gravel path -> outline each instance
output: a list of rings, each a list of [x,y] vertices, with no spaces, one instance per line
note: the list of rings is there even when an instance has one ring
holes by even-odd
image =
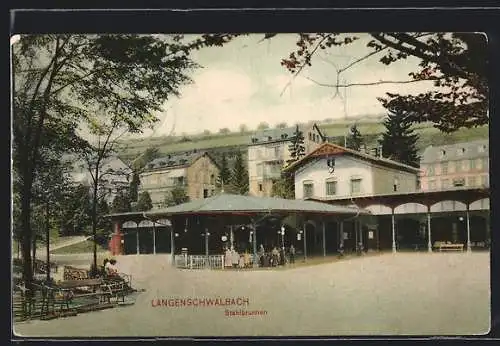
[[[490,317],[490,284],[489,253],[401,253],[353,259],[339,262],[287,270],[231,271],[195,271],[173,270],[163,259],[149,260],[147,265],[139,262],[121,264],[134,275],[134,285],[147,290],[138,296],[134,305],[48,321],[31,321],[15,325],[15,333],[25,336],[215,336],[395,335],[468,335],[488,333]],[[249,301],[248,306],[177,307],[155,306],[157,298],[167,300],[175,297],[241,297]],[[225,310],[265,311],[266,315],[238,316],[226,316]]]

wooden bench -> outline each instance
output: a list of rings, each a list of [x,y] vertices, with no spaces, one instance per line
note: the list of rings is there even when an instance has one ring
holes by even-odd
[[[435,242],[434,244],[434,248],[441,252],[444,251],[463,251],[464,247],[464,244],[458,243],[453,244],[448,242]]]
[[[129,288],[125,282],[121,281],[109,281],[101,285],[101,290],[104,298],[107,299],[107,302],[110,303],[112,298],[116,299],[117,303],[120,299],[124,304],[125,300],[125,297],[129,291]]]
[[[64,266],[64,268],[63,277],[65,281],[78,280],[86,280],[90,278],[89,276],[89,272],[87,270],[70,266]]]

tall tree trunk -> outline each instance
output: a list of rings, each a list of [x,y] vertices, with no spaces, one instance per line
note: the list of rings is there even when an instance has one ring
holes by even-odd
[[[97,239],[96,241],[97,233],[97,208],[98,198],[97,194],[98,192],[99,164],[99,160],[96,166],[95,176],[93,183],[93,190],[92,213],[92,223],[93,247],[93,275],[97,274]]]
[[[36,273],[36,252],[37,238],[36,231],[34,231],[32,237],[32,262],[33,266],[32,267],[33,273]]]
[[[30,221],[31,217],[31,208],[30,210],[31,195],[32,179],[29,172],[25,172],[23,185],[20,198],[21,198],[21,242],[23,262],[23,280],[25,283],[27,288],[30,288],[33,277],[31,253],[32,237],[32,233]],[[30,170],[23,167],[26,171]]]

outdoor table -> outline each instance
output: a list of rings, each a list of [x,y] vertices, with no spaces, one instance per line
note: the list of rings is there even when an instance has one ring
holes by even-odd
[[[68,280],[60,282],[56,285],[57,287],[65,289],[73,289],[81,287],[98,287],[103,284],[103,280],[101,279],[85,279],[81,280]]]

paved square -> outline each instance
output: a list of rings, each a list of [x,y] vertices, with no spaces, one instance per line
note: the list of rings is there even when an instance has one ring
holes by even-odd
[[[28,336],[62,336],[71,337],[128,336],[238,336],[403,335],[474,335],[488,333],[490,325],[490,255],[485,253],[403,253],[361,257],[332,263],[285,270],[231,271],[195,271],[175,270],[168,265],[151,264],[146,267],[138,262],[127,265],[127,269],[134,275],[134,285],[147,290],[138,296],[135,305],[127,306],[48,321],[33,321],[16,324],[14,328],[17,335]],[[172,306],[155,306],[160,298],[165,302],[176,297],[192,298],[237,297],[248,298],[248,306]],[[226,316],[225,310],[266,311],[264,315],[238,316]]]

